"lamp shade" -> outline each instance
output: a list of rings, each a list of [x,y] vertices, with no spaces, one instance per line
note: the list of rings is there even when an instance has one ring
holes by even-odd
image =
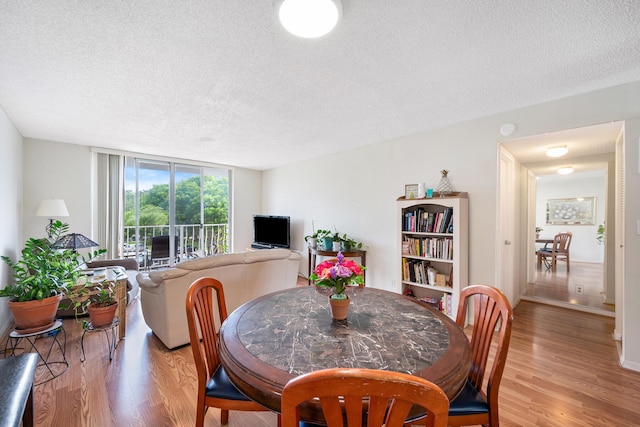
[[[58,217],[65,217],[69,215],[66,205],[63,199],[46,199],[41,201],[38,207],[36,212],[36,216],[43,217],[51,218]]]
[[[77,250],[77,249],[90,247],[99,246],[99,245],[83,235],[78,233],[72,233],[62,237],[56,241],[53,245],[54,248],[59,249],[68,249]]]

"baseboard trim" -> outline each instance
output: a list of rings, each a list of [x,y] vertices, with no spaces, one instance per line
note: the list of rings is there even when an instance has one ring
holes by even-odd
[[[528,301],[550,305],[565,308],[571,309],[583,312],[605,316],[615,318],[615,312],[606,311],[598,308],[579,305],[537,297],[533,296],[529,296],[521,295],[520,298],[521,300]]]

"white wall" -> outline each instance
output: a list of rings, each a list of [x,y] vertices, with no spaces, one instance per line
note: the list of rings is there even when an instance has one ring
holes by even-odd
[[[64,200],[69,212],[69,217],[57,218],[70,225],[69,231],[82,234],[92,239],[91,202],[91,152],[89,147],[71,144],[38,140],[26,138],[24,144],[24,218],[24,238],[35,237],[46,237],[45,227],[50,221],[46,218],[34,216],[41,200],[51,198]]]
[[[625,367],[636,370],[640,370],[640,237],[637,231],[637,223],[640,219],[640,170],[640,118],[625,121],[625,217],[624,221],[625,239],[621,244],[625,247],[624,270],[624,288],[622,294],[623,311],[622,328],[622,363]],[[639,97],[637,93],[635,98],[638,103]],[[616,295],[620,288],[616,287]]]
[[[261,194],[262,182],[262,172],[236,168],[233,175],[232,214],[232,232],[233,240],[231,250],[235,252],[242,251],[250,247],[253,240],[253,215],[261,213],[262,198]]]
[[[22,177],[23,161],[23,138],[9,119],[2,109],[0,109],[0,182],[2,182],[2,209],[0,209],[0,255],[7,256],[15,260],[22,247],[22,189],[23,181]],[[0,335],[4,334],[10,323],[11,317],[7,307],[7,298],[0,298]],[[0,266],[0,285],[3,289],[12,278],[12,271],[1,261]]]
[[[536,209],[536,226],[544,228],[539,237],[552,239],[555,234],[564,231],[570,231],[573,235],[570,249],[571,261],[599,263],[604,263],[604,246],[596,242],[598,224],[604,224],[606,203],[606,186],[605,171],[601,170],[596,177],[590,172],[586,174],[577,172],[570,175],[553,177],[549,176],[540,177],[537,186]],[[596,214],[594,225],[546,225],[546,210],[547,200],[552,199],[577,198],[578,197],[595,197]]]

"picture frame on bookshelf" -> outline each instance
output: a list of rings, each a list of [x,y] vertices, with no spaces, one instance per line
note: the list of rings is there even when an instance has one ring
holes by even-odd
[[[419,198],[419,185],[417,184],[407,184],[409,185],[405,185],[405,199],[415,199]]]

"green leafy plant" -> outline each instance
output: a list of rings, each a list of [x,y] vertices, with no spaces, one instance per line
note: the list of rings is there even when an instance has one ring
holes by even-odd
[[[321,240],[322,239],[326,237],[330,237],[331,235],[331,231],[329,230],[319,229],[312,234],[304,237],[305,242],[307,242],[311,239]]]
[[[340,237],[341,244],[342,243],[343,250],[347,251],[355,249],[361,249],[363,245],[362,244],[362,243],[348,237],[346,233]]]
[[[598,244],[601,245],[604,243],[605,237],[605,228],[604,224],[600,224],[597,229],[596,234],[597,232],[596,239]]]
[[[104,280],[95,286],[95,292],[90,298],[91,304],[98,306],[103,307],[115,304],[117,302],[116,297],[115,281]]]
[[[68,229],[69,225],[55,220],[51,225],[49,238],[29,238],[21,252],[21,259],[15,262],[7,256],[1,256],[2,260],[13,270],[14,283],[7,285],[4,289],[0,289],[0,297],[7,297],[19,302],[34,300],[41,300],[62,293],[66,293],[70,287],[74,285],[81,273],[82,266],[87,262],[105,253],[103,248],[90,253],[87,257],[82,256],[70,249],[57,249],[52,246]]]
[[[535,233],[538,234],[542,232],[543,230],[544,229],[540,227],[536,227],[535,229]]]

